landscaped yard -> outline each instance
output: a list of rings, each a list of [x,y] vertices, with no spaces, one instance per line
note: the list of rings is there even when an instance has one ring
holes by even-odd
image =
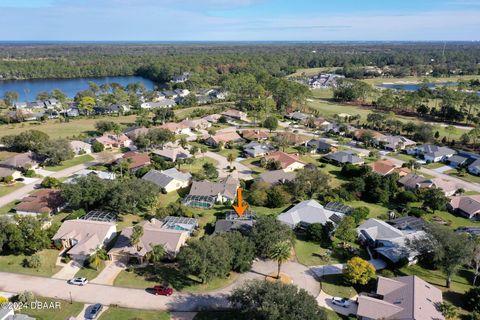
[[[56,166],[53,166],[45,167],[46,170],[51,171],[60,171],[70,167],[74,166],[90,161],[94,160],[94,158],[90,155],[87,154],[79,156],[72,158],[74,159],[63,161],[60,165]]]
[[[463,175],[459,175],[457,169],[452,169],[445,172],[444,173],[454,177],[456,177],[462,180],[473,183],[480,183],[480,176],[473,175],[469,173],[468,172]]]
[[[14,191],[19,189],[24,186],[26,186],[22,183],[17,182],[15,183],[6,185],[8,184],[6,184],[0,183],[0,197],[2,197]]]
[[[246,166],[252,170],[253,174],[259,174],[269,171],[264,168],[260,167],[260,158],[248,158],[246,159],[241,161],[242,164]]]
[[[197,155],[191,164],[187,164],[181,165],[180,169],[192,173],[196,173],[198,174],[204,172],[203,165],[206,163],[210,163],[214,165],[215,166],[217,165],[217,161],[213,159],[204,156],[198,155]]]
[[[309,266],[321,265],[330,264],[335,264],[340,263],[338,260],[331,256],[331,251],[323,248],[318,244],[313,242],[302,240],[297,238],[294,248],[295,252],[298,262],[304,265]]]
[[[351,201],[344,203],[347,205],[353,207],[351,208],[363,207],[367,207],[370,211],[368,218],[377,218],[380,216],[388,214],[389,210],[389,209],[380,205],[376,204],[368,203],[360,200],[358,201]]]
[[[117,225],[117,231],[121,231],[122,230],[126,227],[129,227],[134,225],[142,220],[142,218],[136,215],[132,214],[127,214],[119,216],[118,224]]]
[[[424,218],[430,221],[434,220],[434,216],[435,217],[441,218],[437,220],[439,220],[444,221],[446,226],[451,227],[449,228],[455,229],[462,226],[480,226],[480,222],[478,221],[471,220],[460,216],[455,215],[446,211],[435,211],[435,213],[433,214],[427,214]]]
[[[16,201],[13,201],[0,208],[0,215],[10,213],[13,209],[19,202],[19,200],[14,200]]]
[[[326,294],[339,297],[343,297],[350,298],[354,296],[358,293],[356,289],[352,286],[348,284],[346,284],[344,278],[343,274],[339,274],[335,275],[331,275],[323,276],[321,282],[321,290],[325,292]]]
[[[40,309],[24,308],[19,311],[19,313],[28,315],[38,320],[63,320],[78,316],[82,310],[84,305],[81,303],[73,301],[71,304],[70,301],[61,300],[50,298],[37,297],[34,299],[47,304],[58,302],[61,306],[57,309],[45,309],[47,308]]]
[[[445,166],[445,164],[440,162],[433,162],[435,163],[430,163],[423,166],[429,169],[437,169]]]
[[[130,309],[115,307],[109,307],[99,318],[99,320],[133,320],[131,319],[140,320],[169,320],[170,318],[169,313],[162,311],[154,311],[134,309]]]
[[[88,279],[89,281],[97,277],[101,271],[105,268],[106,265],[104,261],[102,261],[100,266],[99,267],[97,271],[93,266],[83,267],[74,275],[77,277],[83,277]]]
[[[38,269],[26,268],[22,267],[23,260],[27,257],[24,255],[17,255],[19,256],[12,255],[4,256],[0,256],[0,271],[34,275],[39,276],[50,276],[56,273],[61,268],[56,266],[56,262],[59,251],[54,249],[46,249],[37,253],[40,257],[41,261],[41,265]]]
[[[229,277],[224,279],[222,278],[213,279],[206,284],[199,283],[198,280],[193,277],[187,277],[173,266],[162,265],[155,268],[154,266],[150,266],[143,268],[135,268],[131,271],[122,271],[115,280],[114,285],[118,286],[134,288],[147,288],[152,287],[155,285],[166,283],[176,291],[189,292],[206,292],[224,288],[233,282],[238,276],[238,274],[232,272]]]

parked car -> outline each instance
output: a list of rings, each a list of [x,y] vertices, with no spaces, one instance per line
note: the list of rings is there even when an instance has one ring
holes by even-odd
[[[68,281],[69,284],[83,286],[87,284],[88,282],[89,281],[85,278],[80,277],[76,277],[69,280]]]
[[[153,293],[156,295],[160,295],[169,296],[173,294],[173,289],[165,286],[162,286],[158,285],[153,287]]]
[[[332,303],[334,304],[342,307],[347,308],[349,307],[351,303],[349,299],[345,298],[335,297],[332,298]]]
[[[96,319],[101,312],[103,308],[104,307],[100,304],[94,304],[88,312],[87,310],[86,319]]]

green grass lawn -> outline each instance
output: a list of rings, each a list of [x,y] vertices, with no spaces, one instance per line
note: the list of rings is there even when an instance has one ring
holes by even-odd
[[[231,154],[233,154],[235,158],[239,157],[241,153],[241,152],[239,149],[235,148],[223,148],[222,150],[216,151],[216,153],[225,157],[228,159],[228,156]]]
[[[119,220],[117,224],[117,231],[121,231],[122,230],[126,227],[128,227],[132,226],[136,224],[142,220],[142,218],[136,215],[132,214],[125,214],[127,215],[123,215],[119,216]]]
[[[17,182],[13,184],[6,184],[0,183],[0,197],[2,197],[21,188],[21,187],[25,186],[25,184]]]
[[[331,275],[323,276],[321,283],[321,290],[328,294],[333,296],[350,298],[354,296],[358,293],[354,287],[350,285],[345,283],[343,274],[338,274],[336,275]]]
[[[139,320],[169,320],[171,315],[167,312],[161,311],[153,311],[145,310],[131,309],[115,307],[109,307],[99,318],[99,320],[134,320],[132,319]]]
[[[70,167],[74,166],[90,161],[94,160],[93,156],[87,154],[75,157],[72,159],[64,161],[59,165],[57,166],[51,166],[45,167],[46,170],[51,171],[60,171]]]
[[[436,82],[453,82],[464,81],[474,79],[478,79],[478,76],[474,75],[459,75],[461,76],[441,77],[435,77],[413,76],[409,76],[397,78],[374,78],[361,80],[369,84],[376,85],[386,83],[397,83],[406,82],[415,83],[419,83],[425,80],[431,83]]]
[[[322,163],[318,168],[320,170],[330,175],[331,177],[330,181],[330,185],[333,189],[334,188],[338,187],[347,181],[341,176],[340,171],[341,173],[341,167],[326,163]]]
[[[187,164],[181,165],[180,170],[183,171],[187,171],[191,173],[196,173],[198,174],[203,172],[204,171],[203,166],[205,163],[211,163],[216,166],[217,165],[217,161],[208,157],[197,155],[191,164]]]
[[[456,177],[462,180],[473,183],[480,183],[480,176],[473,175],[467,172],[465,175],[459,175],[457,169],[452,169],[445,172],[444,173],[454,177]]]
[[[260,158],[259,157],[255,158],[248,158],[240,162],[252,170],[253,174],[260,174],[268,171],[267,169],[260,167]]]
[[[33,275],[38,276],[50,276],[56,273],[61,268],[56,266],[56,261],[59,251],[54,249],[45,249],[38,253],[41,259],[41,265],[38,269],[26,268],[22,267],[22,263],[26,256],[24,255],[17,255],[19,256],[12,255],[4,256],[0,256],[0,271],[17,273]]]
[[[389,211],[389,209],[380,205],[376,204],[368,203],[360,200],[358,201],[350,201],[345,203],[345,204],[354,208],[361,207],[367,207],[370,211],[368,218],[378,218],[379,216],[387,214]]]
[[[16,124],[0,125],[0,136],[11,135],[16,135],[22,132],[33,129],[41,131],[47,134],[52,138],[66,138],[81,135],[91,135],[95,134],[95,123],[102,120],[112,121],[127,126],[135,123],[136,115],[131,115],[129,116],[100,116],[93,118],[88,118],[74,119],[68,122],[62,122],[58,119],[52,120],[48,120],[42,123],[38,122],[33,122]]]
[[[288,205],[277,208],[271,208],[254,206],[250,206],[250,209],[256,213],[258,217],[259,216],[264,216],[271,215],[276,216],[278,215],[287,209],[291,205]]]
[[[97,277],[100,273],[105,267],[106,265],[104,261],[102,261],[97,271],[92,265],[92,267],[88,266],[89,267],[83,267],[74,275],[77,277],[83,277],[88,279],[89,281]]]
[[[432,169],[437,169],[442,167],[446,165],[445,164],[440,162],[434,162],[436,163],[431,163],[424,165],[425,168]]]
[[[206,284],[199,283],[198,280],[193,277],[187,277],[173,266],[161,265],[157,267],[151,266],[143,268],[136,268],[131,271],[122,271],[115,280],[114,285],[119,286],[133,288],[148,288],[161,283],[168,283],[174,290],[184,292],[207,292],[223,288],[227,286],[237,279],[238,274],[232,272],[228,278],[218,278],[212,280]]]
[[[17,200],[14,200],[16,201],[13,201],[0,208],[0,215],[4,214],[11,213],[14,207],[21,201]]]
[[[39,309],[25,308],[20,310],[19,313],[27,315],[33,317],[38,320],[64,320],[79,315],[82,310],[84,305],[81,303],[73,301],[71,304],[69,301],[54,299],[50,298],[36,297],[36,300],[49,304],[53,302],[56,302],[60,303],[60,307],[57,309]]]
[[[394,158],[395,158],[402,161],[407,162],[411,160],[417,161],[415,160],[417,160],[414,156],[399,152],[397,153],[391,153],[387,155]]]
[[[428,214],[423,217],[430,222],[435,216],[440,218],[444,221],[447,223],[445,225],[453,229],[455,229],[462,226],[480,226],[480,222],[478,221],[471,220],[460,216],[458,216],[446,211],[435,211],[435,213],[433,214]]]
[[[327,249],[322,248],[319,244],[310,241],[302,240],[297,237],[294,248],[295,252],[298,262],[306,266],[310,266],[332,264],[336,264],[340,262],[329,254]]]

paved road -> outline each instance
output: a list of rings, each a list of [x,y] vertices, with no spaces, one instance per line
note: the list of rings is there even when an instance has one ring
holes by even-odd
[[[235,160],[232,164],[236,169],[235,171],[231,172],[226,168],[230,165],[226,157],[210,151],[207,151],[204,155],[208,157],[217,161],[217,169],[219,172],[219,177],[223,178],[229,175],[231,175],[238,178],[238,179],[249,180],[253,179],[252,175],[252,170],[246,166]]]
[[[20,200],[34,190],[36,185],[41,182],[41,179],[36,179],[23,187],[0,198],[0,207],[2,207],[13,201]],[[96,159],[85,163],[70,167],[60,171],[54,172],[43,170],[41,171],[44,176],[49,176],[57,178],[62,178],[72,176],[75,172],[100,163]],[[91,155],[95,158],[96,158],[96,155]]]

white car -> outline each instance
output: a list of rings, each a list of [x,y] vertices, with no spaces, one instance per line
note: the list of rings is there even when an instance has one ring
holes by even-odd
[[[332,303],[339,306],[346,308],[348,308],[350,306],[351,302],[350,300],[346,298],[334,297],[332,299]]]
[[[87,284],[88,282],[89,281],[85,278],[84,278],[79,277],[68,280],[68,282],[69,284],[83,286]]]

